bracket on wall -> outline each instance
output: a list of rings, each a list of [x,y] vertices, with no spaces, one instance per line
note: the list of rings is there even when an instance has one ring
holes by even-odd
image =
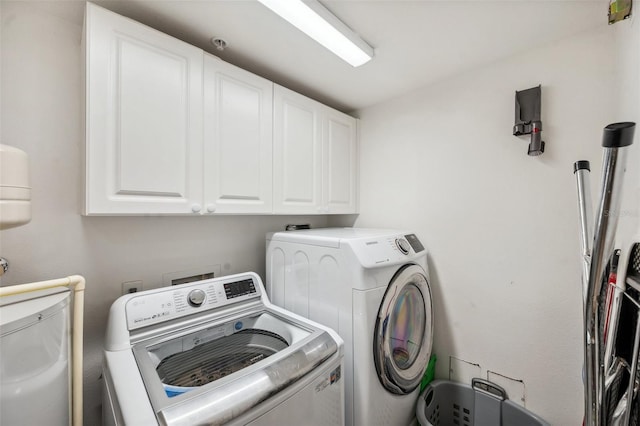
[[[631,16],[632,4],[633,0],[609,0],[608,22],[610,25],[616,23],[620,21],[628,18]]]
[[[516,91],[515,102],[515,123],[513,129],[513,135],[518,136],[527,135],[531,135],[531,140],[528,149],[528,156],[537,156],[543,154],[545,147],[545,143],[541,138],[542,127],[541,118],[541,86],[539,86],[521,91]]]

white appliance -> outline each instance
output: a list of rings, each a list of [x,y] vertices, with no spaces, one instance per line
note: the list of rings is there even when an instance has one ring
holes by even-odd
[[[432,300],[427,271],[427,252],[415,234],[401,231],[348,228],[291,231],[268,234],[266,252],[267,292],[273,303],[337,330],[345,342],[345,372],[346,424],[351,425],[407,425],[413,421],[420,382],[431,355],[433,323]]]
[[[111,307],[106,336],[103,370],[104,374],[103,425],[194,425],[199,424],[264,425],[287,424],[322,425],[344,425],[344,381],[342,377],[343,342],[334,331],[272,305],[266,297],[260,278],[255,273],[245,273],[121,296]]]
[[[70,294],[69,289],[43,290],[0,298],[0,425],[70,425],[71,414],[69,360],[70,356],[69,321],[69,304]]]

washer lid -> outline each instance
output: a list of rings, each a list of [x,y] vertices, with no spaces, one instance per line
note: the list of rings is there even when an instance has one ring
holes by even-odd
[[[310,323],[300,321],[266,309],[247,314],[246,310],[237,307],[235,315],[231,313],[210,322],[200,323],[196,329],[190,328],[136,343],[133,347],[134,355],[153,408],[160,423],[166,425],[219,424],[228,422],[253,408],[311,372],[318,366],[336,354],[342,357],[341,348],[342,342],[338,342],[326,331]]]
[[[431,355],[433,336],[433,317],[431,292],[424,270],[417,265],[406,265],[398,271],[389,284],[382,301],[376,322],[374,338],[374,362],[380,382],[389,391],[396,394],[409,394],[419,385]]]

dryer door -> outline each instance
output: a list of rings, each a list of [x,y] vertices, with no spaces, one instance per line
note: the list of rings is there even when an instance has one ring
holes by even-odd
[[[374,339],[374,359],[377,373],[381,383],[389,391],[396,394],[409,394],[419,385],[429,360],[432,348],[433,320],[431,291],[424,271],[419,265],[406,265],[397,272],[391,281],[384,296],[377,316]]]

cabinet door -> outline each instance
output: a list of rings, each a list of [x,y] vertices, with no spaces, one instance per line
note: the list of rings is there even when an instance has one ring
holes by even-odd
[[[86,214],[173,214],[199,211],[202,198],[202,76],[203,51],[143,25],[87,2],[85,23],[86,75]]]
[[[357,213],[358,204],[357,199],[357,119],[329,108],[325,108],[323,116],[323,206],[327,213],[338,214]]]
[[[322,150],[321,105],[315,101],[282,87],[275,85],[274,90],[274,180],[274,212],[290,214],[312,214],[323,213],[322,200]]]
[[[205,55],[204,91],[204,164],[205,211],[209,213],[272,213],[272,138],[273,83],[209,55]]]

